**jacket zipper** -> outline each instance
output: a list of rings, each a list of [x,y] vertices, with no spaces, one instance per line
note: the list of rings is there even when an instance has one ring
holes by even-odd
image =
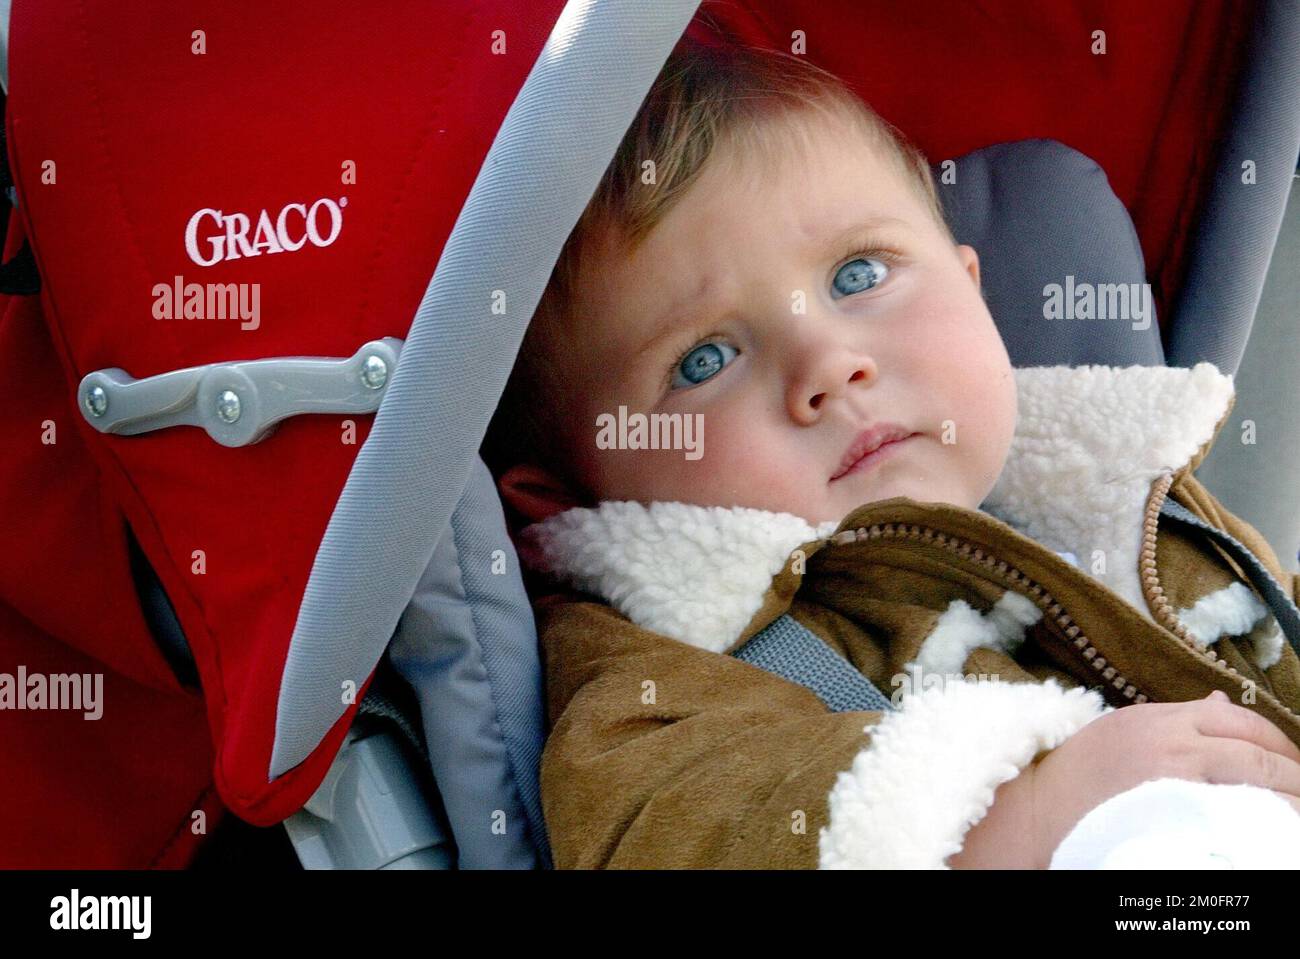
[[[1156,563],[1156,544],[1159,514],[1173,482],[1173,473],[1165,473],[1154,485],[1145,509],[1141,549],[1139,555],[1139,568],[1143,594],[1157,622],[1171,632],[1189,648],[1203,655],[1219,669],[1241,679],[1240,671],[1222,660],[1213,648],[1199,643],[1192,637],[1187,627],[1177,617],[1159,584]]]
[[[1103,680],[1135,704],[1152,701],[1149,695],[1143,692],[1106,661],[1060,603],[1043,586],[1015,567],[967,541],[927,526],[901,523],[884,523],[842,532],[831,537],[831,543],[843,544],[864,540],[912,539],[939,546],[965,559],[982,565],[1006,587],[1026,596],[1048,614],[1070,641],[1068,648]],[[1158,584],[1155,573],[1155,526],[1160,508],[1172,482],[1172,474],[1166,474],[1157,484],[1148,502],[1144,522],[1140,567],[1144,593],[1155,609],[1159,625],[1169,630],[1192,650],[1208,658],[1217,670],[1240,677],[1238,671],[1221,660],[1213,650],[1195,643],[1173,613]]]
[[[1149,695],[1141,691],[1105,660],[1061,604],[1040,584],[1006,561],[996,559],[981,548],[959,538],[930,527],[915,524],[885,523],[843,532],[832,537],[832,542],[843,544],[861,540],[912,539],[940,546],[965,559],[982,565],[1007,588],[1026,596],[1054,620],[1070,641],[1068,648],[1080,659],[1127,699],[1140,703],[1151,701]]]

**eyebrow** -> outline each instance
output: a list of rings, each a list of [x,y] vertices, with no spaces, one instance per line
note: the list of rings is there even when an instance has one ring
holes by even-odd
[[[660,314],[653,323],[648,338],[632,354],[634,358],[638,358],[649,352],[663,340],[675,331],[673,319],[697,304],[709,286],[707,276],[703,282],[695,291],[679,300]]]
[[[695,291],[679,300],[659,315],[652,324],[649,336],[631,356],[638,358],[647,353],[674,332],[673,319],[696,305],[710,285],[706,276]],[[832,236],[819,246],[819,256],[832,256],[838,254],[854,239],[879,229],[899,229],[910,230],[909,223],[895,217],[879,216],[856,221]]]
[[[894,217],[880,216],[854,222],[829,239],[820,251],[824,255],[832,255],[838,253],[853,240],[873,231],[883,229],[900,229],[911,232],[911,226],[908,222]]]

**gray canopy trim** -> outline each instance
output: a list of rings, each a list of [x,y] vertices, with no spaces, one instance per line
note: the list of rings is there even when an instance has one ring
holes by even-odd
[[[0,0],[0,86],[6,95],[8,94],[8,56],[10,17],[12,5],[12,0]]]
[[[230,448],[253,444],[266,437],[276,423],[291,416],[308,413],[372,413],[378,408],[402,349],[402,340],[392,338],[367,342],[350,358],[286,357],[208,364],[135,379],[118,367],[89,372],[78,385],[79,408],[84,418],[101,433],[135,435],[180,425],[202,427],[214,441]]]
[[[456,506],[514,361],[525,330],[561,250],[650,87],[694,13],[699,0],[570,0],[507,114],[455,224],[410,329],[400,363],[334,510],[311,571],[286,659],[277,706],[275,738],[268,774],[270,780],[303,762],[345,711],[340,683],[365,680],[381,657]],[[462,562],[491,562],[487,556],[462,557]]]
[[[1170,364],[1188,367],[1209,360],[1223,372],[1234,376],[1241,363],[1280,228],[1300,148],[1300,5],[1293,0],[1265,0],[1258,4],[1252,29],[1248,58],[1232,108],[1230,129],[1189,250],[1189,268],[1174,311],[1168,353]],[[1242,182],[1246,160],[1254,164],[1255,183]]]

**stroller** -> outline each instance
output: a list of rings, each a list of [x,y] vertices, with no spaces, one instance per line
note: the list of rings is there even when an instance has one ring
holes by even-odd
[[[555,260],[663,62],[677,42],[727,39],[801,52],[842,77],[932,157],[955,236],[980,250],[984,292],[1015,365],[1212,363],[1234,374],[1245,348],[1300,148],[1300,8],[1290,2],[1081,1],[1061,4],[872,3],[865,46],[861,3],[796,0],[538,0],[534,3],[396,2],[357,13],[354,5],[52,4],[16,0],[1,10],[9,206],[0,274],[0,365],[9,370],[0,471],[0,673],[102,677],[101,716],[71,709],[3,711],[1,866],[186,868],[213,854],[231,818],[287,836],[305,868],[543,868],[551,865],[537,782],[546,719],[533,618],[494,484],[477,451]],[[1151,284],[1157,317],[1147,329],[1043,321],[1042,289],[1063,279]]]

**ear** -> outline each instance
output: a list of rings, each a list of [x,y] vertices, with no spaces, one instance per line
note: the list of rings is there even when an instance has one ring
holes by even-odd
[[[971,276],[977,290],[980,290],[980,274],[978,254],[974,248],[968,245],[957,245],[956,250],[959,258],[963,266]]]
[[[511,467],[504,472],[498,482],[498,488],[502,497],[513,509],[532,522],[539,522],[570,508],[586,505],[580,497],[559,477],[542,467],[526,463]]]

